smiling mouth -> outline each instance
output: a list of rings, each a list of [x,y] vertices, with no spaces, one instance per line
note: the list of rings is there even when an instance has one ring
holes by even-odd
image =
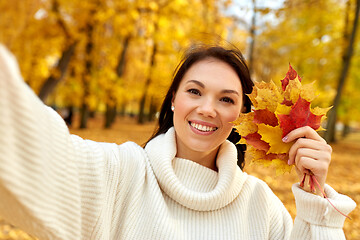
[[[219,128],[215,127],[212,127],[199,124],[191,122],[188,123],[194,128],[200,131],[205,132],[210,132],[215,131]]]

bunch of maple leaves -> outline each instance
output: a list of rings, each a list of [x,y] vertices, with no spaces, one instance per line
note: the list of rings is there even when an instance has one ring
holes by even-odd
[[[256,83],[251,94],[248,95],[253,105],[253,111],[240,115],[238,119],[233,122],[235,130],[241,135],[241,139],[238,144],[247,144],[246,158],[252,160],[252,162],[265,165],[265,166],[274,165],[276,169],[276,176],[291,171],[292,165],[288,166],[289,150],[295,142],[286,143],[282,140],[288,133],[297,128],[305,126],[309,126],[317,131],[324,130],[321,126],[322,121],[326,118],[326,114],[331,107],[327,108],[321,108],[319,107],[311,108],[311,103],[316,97],[313,83],[302,85],[301,78],[289,63],[289,69],[285,77],[281,82],[281,88],[277,87],[273,81]],[[300,185],[303,188],[307,175],[309,175],[309,183],[311,192],[315,192],[315,183],[318,187],[323,195],[336,210],[345,217],[350,218],[335,207],[328,198],[313,174],[306,174],[306,172]]]
[[[313,83],[302,85],[301,78],[289,63],[289,69],[285,77],[281,82],[281,87],[277,87],[273,81],[256,83],[251,94],[248,95],[253,105],[253,111],[245,114],[241,114],[234,124],[235,129],[242,137],[238,144],[247,144],[246,158],[251,160],[255,163],[262,164],[266,166],[273,165],[276,167],[276,175],[282,174],[286,172],[290,172],[292,167],[287,164],[289,157],[289,150],[293,143],[284,143],[282,140],[288,133],[297,128],[305,126],[309,126],[318,131],[323,129],[320,124],[326,117],[326,113],[331,108],[318,108],[320,107],[311,108],[311,103],[316,97]]]

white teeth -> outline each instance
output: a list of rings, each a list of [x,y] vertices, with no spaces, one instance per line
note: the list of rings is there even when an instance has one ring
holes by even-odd
[[[195,123],[192,123],[191,121],[191,126],[192,126],[197,129],[201,131],[207,132],[212,131],[214,131],[218,128],[214,127],[206,126]]]

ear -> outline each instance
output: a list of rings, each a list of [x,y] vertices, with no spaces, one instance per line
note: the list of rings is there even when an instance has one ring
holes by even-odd
[[[175,93],[173,92],[172,94],[171,105],[175,104],[174,103],[175,97]]]
[[[246,108],[244,104],[243,105],[241,109],[241,113],[245,113],[247,109]]]

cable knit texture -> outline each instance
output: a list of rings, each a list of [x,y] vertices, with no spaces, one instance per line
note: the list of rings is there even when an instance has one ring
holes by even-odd
[[[199,211],[210,211],[217,210],[224,207],[233,201],[238,196],[246,178],[243,177],[241,172],[237,165],[236,159],[237,155],[236,149],[232,143],[226,142],[222,145],[219,151],[217,161],[217,166],[220,171],[216,174],[218,179],[215,188],[204,191],[193,191],[191,185],[185,186],[175,173],[172,164],[173,159],[175,158],[176,152],[175,133],[173,127],[165,134],[160,136],[149,143],[145,149],[150,159],[152,167],[161,188],[164,192],[180,204],[188,208]],[[203,177],[202,181],[207,180],[210,170],[198,165],[194,165],[192,169],[188,171],[194,176],[198,175]],[[166,148],[159,146],[164,146],[166,144]]]
[[[298,183],[293,186],[298,215],[293,225],[292,219],[282,203],[264,182],[241,171],[236,164],[236,150],[233,144],[226,141],[220,148],[217,160],[218,173],[192,161],[176,157],[175,132],[173,128],[149,142],[145,149],[131,142],[120,145],[90,141],[70,134],[64,122],[58,114],[44,105],[22,80],[15,59],[0,44],[0,215],[15,225],[41,239],[241,239],[344,239],[342,228],[345,219],[332,208],[325,199],[308,193],[299,188]],[[355,202],[326,185],[325,190],[332,202],[347,215],[355,206]]]

